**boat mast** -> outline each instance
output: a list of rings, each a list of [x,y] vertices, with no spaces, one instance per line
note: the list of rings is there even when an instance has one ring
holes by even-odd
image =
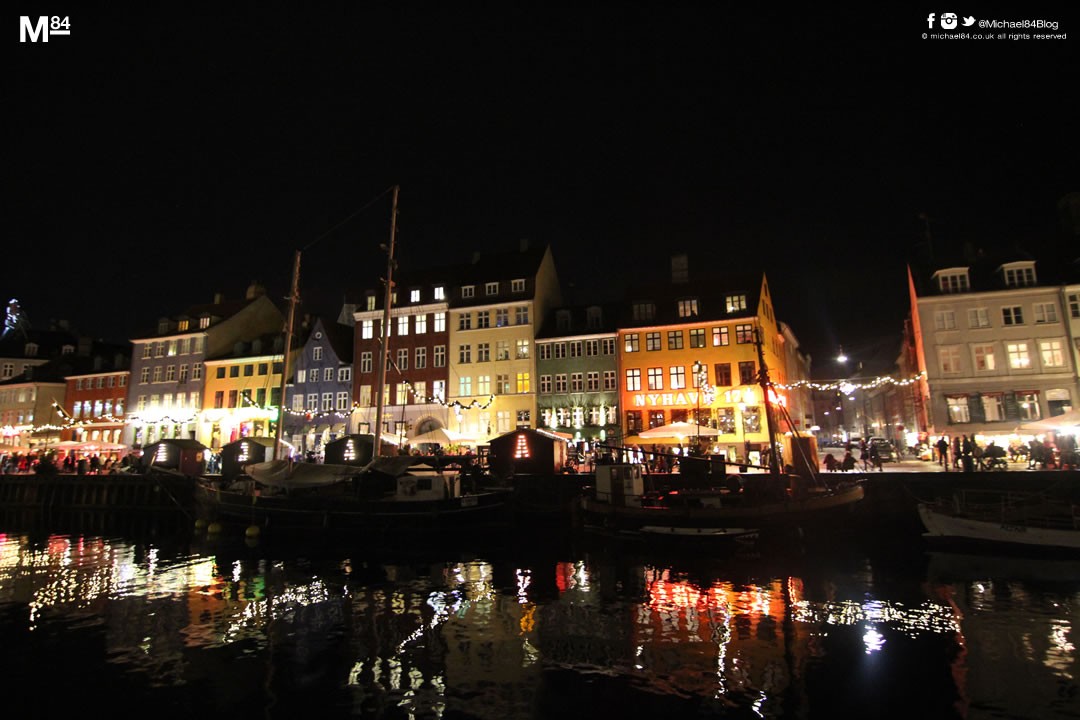
[[[769,394],[771,387],[771,382],[763,351],[763,340],[760,326],[754,325],[754,341],[757,350],[759,365],[758,380],[763,396],[769,442],[769,472],[774,477],[778,477],[780,473],[779,460],[776,449],[775,431],[772,405]]]
[[[299,288],[298,290],[301,251],[297,250],[295,254],[288,309],[284,341],[282,370],[279,391],[278,421],[276,425],[274,452],[274,460],[280,459],[282,438],[285,414],[285,402],[287,381],[289,374],[289,358],[294,330],[295,312],[299,297]]]
[[[396,220],[398,212],[398,199],[399,185],[394,185],[393,190],[391,226],[389,244],[380,247],[388,254],[386,277],[384,279],[384,295],[379,360],[377,369],[376,388],[376,411],[374,435],[373,458],[379,458],[381,451],[383,414],[384,410],[385,375],[389,357],[389,333],[393,284],[392,275],[396,263],[394,259],[396,232]]]

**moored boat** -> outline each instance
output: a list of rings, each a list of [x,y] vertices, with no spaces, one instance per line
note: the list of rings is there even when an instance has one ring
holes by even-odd
[[[259,526],[290,528],[339,529],[359,531],[397,531],[421,533],[455,527],[472,527],[501,520],[508,507],[509,491],[497,490],[470,491],[463,487],[463,477],[457,472],[443,472],[422,463],[418,457],[402,456],[378,458],[365,467],[274,461],[246,466],[247,474],[226,486],[211,480],[200,481],[195,497],[208,519],[229,519]]]
[[[946,539],[1007,545],[1080,550],[1080,509],[1066,498],[1057,498],[1044,493],[996,492],[982,491],[959,491],[951,498],[933,503],[920,503],[918,507],[919,516],[926,530],[924,537],[933,540]]]
[[[759,474],[743,474],[738,477],[739,482],[721,487],[659,491],[646,489],[644,477],[639,464],[613,464],[596,466],[596,492],[582,499],[582,514],[587,527],[685,537],[734,537],[742,531],[789,530],[831,526],[851,513],[863,497],[863,487],[857,484],[834,488],[808,488],[799,476]]]

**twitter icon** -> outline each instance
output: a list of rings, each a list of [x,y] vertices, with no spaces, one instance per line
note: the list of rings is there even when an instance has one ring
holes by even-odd
[[[972,16],[962,18],[962,23],[964,27],[969,27],[974,24],[976,19]]]

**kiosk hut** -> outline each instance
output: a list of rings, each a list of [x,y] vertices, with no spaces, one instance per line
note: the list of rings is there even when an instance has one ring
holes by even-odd
[[[230,481],[245,473],[244,466],[255,463],[267,462],[274,459],[275,439],[264,437],[245,437],[233,442],[223,445],[220,452],[221,460],[221,476],[223,480]]]
[[[567,442],[563,437],[544,430],[534,429],[518,429],[490,440],[490,468],[494,475],[502,477],[520,474],[557,474],[562,472],[566,466],[568,457]]]
[[[349,434],[325,444],[324,449],[324,462],[328,464],[365,466],[372,460],[374,447],[374,434]]]
[[[143,448],[142,465],[144,472],[156,469],[172,470],[190,476],[199,476],[205,473],[209,449],[201,443],[195,440],[174,438],[161,440],[147,445]]]

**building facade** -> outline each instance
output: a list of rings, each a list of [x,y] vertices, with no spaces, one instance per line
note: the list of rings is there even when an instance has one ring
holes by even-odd
[[[284,317],[280,309],[266,296],[263,287],[252,284],[242,300],[228,301],[216,294],[212,303],[189,308],[181,314],[159,320],[156,334],[132,340],[131,372],[127,402],[128,423],[124,433],[124,443],[131,446],[141,446],[167,438],[196,439],[199,432],[200,414],[204,408],[205,364],[206,360],[228,356],[237,342],[249,342],[261,336],[281,331],[284,325]]]
[[[937,268],[926,277],[908,273],[918,361],[926,383],[921,389],[931,435],[971,435],[1000,443],[1016,442],[1020,424],[1063,413],[1075,406],[1077,394],[1076,354],[1072,350],[1070,320],[1061,302],[1069,296],[1059,284],[1041,282],[1035,260],[1013,258],[1005,262],[983,261]]]
[[[354,326],[331,322],[323,318],[316,318],[307,332],[304,344],[295,355],[295,363],[290,362],[292,380],[286,388],[286,408],[284,416],[284,432],[295,451],[306,456],[309,452],[320,456],[326,444],[349,432],[349,424],[353,408],[353,359]]]
[[[538,384],[537,389],[538,419],[539,426],[571,437],[575,444],[620,443],[622,438],[619,414],[619,399],[616,308],[592,305],[584,307],[559,308],[545,321],[542,332],[536,339]]]
[[[276,332],[248,341],[237,341],[225,355],[204,359],[204,386],[202,392],[203,404],[196,417],[194,438],[214,451],[220,450],[222,446],[245,437],[275,437],[279,414],[282,382],[284,333]]]

